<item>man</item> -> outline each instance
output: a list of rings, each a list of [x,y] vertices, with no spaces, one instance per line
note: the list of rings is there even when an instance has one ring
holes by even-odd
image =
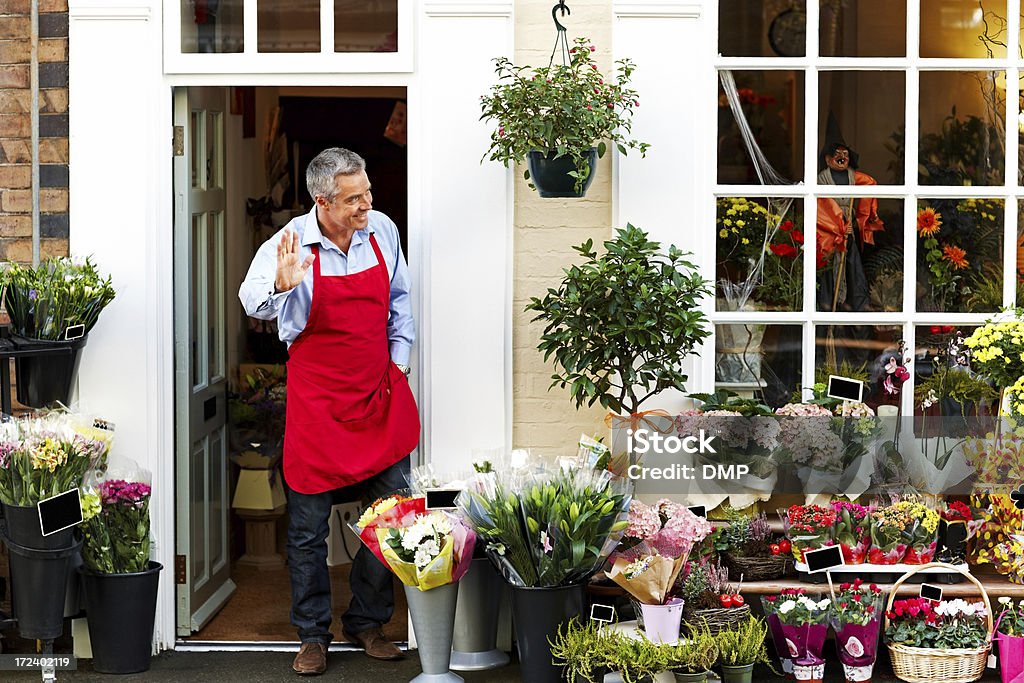
[[[335,147],[321,152],[307,167],[306,184],[315,205],[309,213],[295,219],[260,247],[238,293],[248,315],[264,319],[278,318],[280,338],[288,344],[286,426],[283,460],[288,493],[288,560],[292,589],[291,619],[302,643],[292,668],[302,676],[325,672],[327,648],[332,640],[331,587],[326,561],[330,511],[333,503],[356,499],[371,500],[406,486],[410,453],[418,443],[420,422],[407,378],[414,331],[409,290],[409,277],[395,224],[384,214],[372,210],[372,194],[363,159],[351,151]],[[401,658],[401,652],[383,636],[381,628],[394,614],[392,574],[362,546],[353,562],[350,579],[353,599],[342,618],[343,636],[379,660]]]

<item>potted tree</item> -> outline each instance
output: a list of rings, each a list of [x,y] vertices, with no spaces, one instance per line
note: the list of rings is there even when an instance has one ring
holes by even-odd
[[[760,663],[771,667],[765,643],[768,635],[768,628],[765,620],[751,616],[735,629],[720,632],[716,638],[719,654],[719,662],[722,667],[722,683],[751,683],[752,679],[753,665]]]
[[[551,64],[547,67],[516,66],[504,56],[495,60],[498,82],[481,100],[482,120],[493,120],[498,125],[491,135],[491,143],[485,157],[508,165],[528,161],[529,166],[524,176],[542,197],[582,197],[592,181],[595,159],[605,154],[608,142],[614,143],[623,155],[630,148],[638,149],[643,156],[649,145],[629,137],[634,109],[639,106],[638,94],[627,86],[635,66],[627,59],[619,60],[616,77],[605,79],[592,58],[596,49],[586,37],[580,37],[569,51],[567,64]]]
[[[710,333],[699,301],[710,293],[709,283],[675,246],[670,246],[667,253],[641,229],[629,224],[616,232],[614,238],[604,243],[605,253],[598,254],[591,239],[573,249],[587,260],[564,270],[564,279],[542,297],[533,297],[525,310],[536,314],[533,320],[545,324],[538,347],[546,361],[553,357],[556,367],[552,385],[567,388],[576,407],[598,404],[615,413],[626,413],[631,424],[644,401],[669,388],[683,389],[688,377],[683,371],[683,362]]]

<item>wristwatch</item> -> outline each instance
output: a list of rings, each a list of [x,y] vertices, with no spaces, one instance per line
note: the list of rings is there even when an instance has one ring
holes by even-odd
[[[400,364],[396,364],[399,370],[407,377],[408,377],[411,371],[411,367],[407,365]]]

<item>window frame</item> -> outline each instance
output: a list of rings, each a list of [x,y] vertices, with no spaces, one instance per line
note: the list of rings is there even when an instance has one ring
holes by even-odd
[[[708,315],[713,327],[720,323],[784,324],[801,325],[801,385],[804,398],[810,398],[815,371],[815,325],[833,323],[901,325],[909,353],[916,349],[916,327],[934,325],[979,325],[994,314],[990,313],[917,312],[916,307],[916,266],[918,257],[916,223],[918,202],[923,199],[984,197],[1002,200],[1004,213],[1003,260],[1003,306],[1015,305],[1019,203],[1024,200],[1017,154],[1020,143],[1019,115],[1020,78],[1024,61],[1019,56],[1022,0],[1007,0],[1007,57],[990,59],[920,58],[920,0],[906,0],[906,57],[819,57],[820,0],[806,0],[807,41],[804,58],[754,57],[723,57],[719,52],[719,0],[712,0],[708,11],[715,28],[713,68],[717,94],[719,72],[784,70],[804,72],[804,179],[796,185],[782,186],[719,184],[717,150],[711,153],[712,204],[722,197],[791,197],[802,203],[806,241],[803,257],[803,311],[717,311],[717,301],[711,303]],[[817,211],[816,198],[829,196],[891,198],[903,200],[904,214],[903,234],[905,263],[915,275],[903,277],[903,311],[847,313],[815,311],[815,259],[817,232],[809,227]],[[905,173],[904,184],[851,187],[820,186],[817,181],[819,101],[819,74],[825,71],[898,71],[905,74]],[[1002,71],[1006,73],[1005,168],[1003,185],[959,187],[919,185],[916,171],[919,147],[920,73],[928,71]],[[714,278],[717,242],[714,221],[704,229],[711,239],[701,241],[701,262],[710,264]],[[715,369],[718,354],[712,342],[701,360],[701,374],[712,388],[717,384]],[[911,378],[900,397],[903,415],[912,415],[915,374],[911,367]],[[709,121],[716,121],[717,96],[709,105]]]
[[[163,3],[164,74],[219,74],[223,73],[246,74],[307,73],[315,74],[354,73],[411,73],[414,68],[414,0],[397,0],[398,16],[398,43],[396,52],[376,53],[334,53],[334,0],[320,0],[320,51],[305,53],[262,53],[257,50],[257,0],[243,0],[243,51],[236,53],[186,53],[181,51],[182,13],[188,5],[186,0]]]

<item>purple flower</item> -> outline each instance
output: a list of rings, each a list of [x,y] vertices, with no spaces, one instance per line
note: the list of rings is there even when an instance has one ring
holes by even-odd
[[[38,295],[36,289],[30,289],[28,295],[29,301],[33,301],[37,300]]]

